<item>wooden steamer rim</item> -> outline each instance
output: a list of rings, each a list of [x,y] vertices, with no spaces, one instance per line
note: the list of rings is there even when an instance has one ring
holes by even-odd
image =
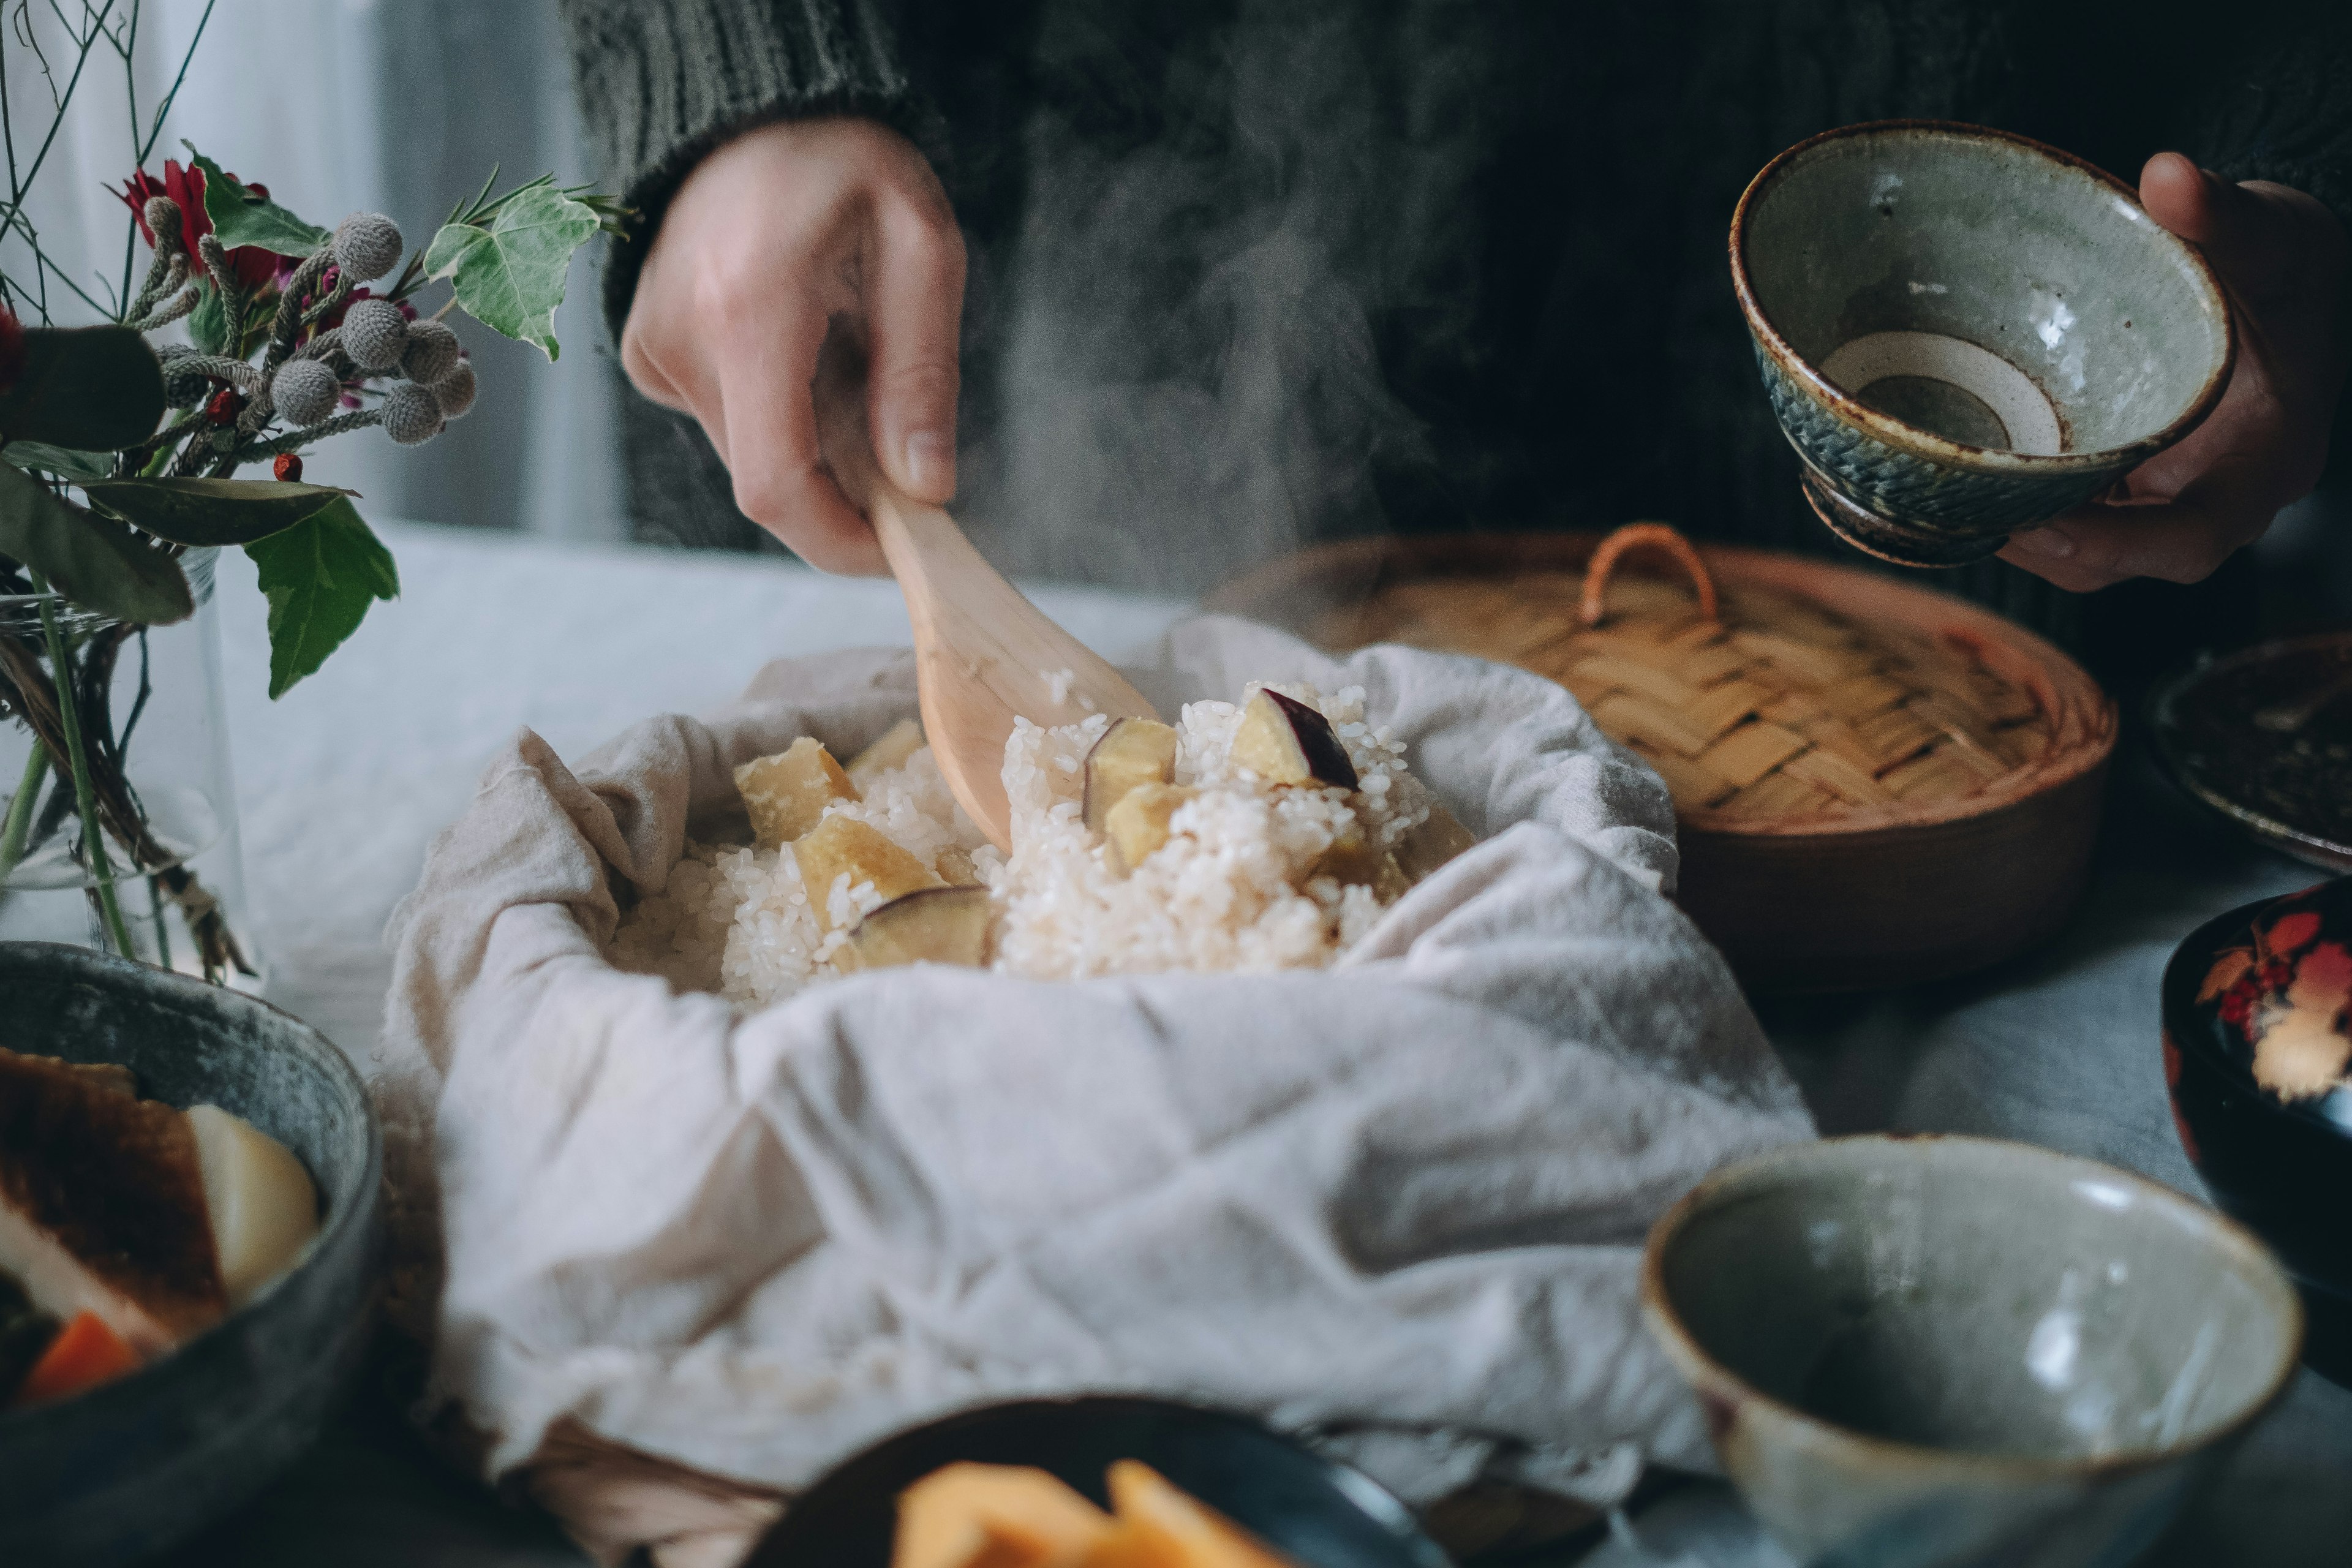
[[[1875,626],[1894,626],[1950,646],[2033,698],[2051,731],[2043,752],[1958,797],[1933,803],[1855,805],[1799,816],[1744,816],[1708,807],[1676,810],[1685,832],[1745,838],[1826,838],[1942,826],[1985,816],[2074,783],[2106,766],[2118,738],[2117,707],[2082,667],[2049,641],[1986,608],[1871,571],[1768,550],[1690,541],[1664,523],[1634,523],[1606,536],[1583,531],[1532,534],[1484,532],[1407,539],[1372,538],[1323,545],[1278,560],[1229,583],[1204,598],[1203,608],[1274,621],[1305,636],[1317,615],[1363,603],[1392,584],[1450,578],[1494,580],[1524,571],[1584,572],[1588,578],[1576,616],[1580,626],[1596,626],[1599,596],[1623,557],[1638,550],[1663,550],[1693,579],[1703,618],[1716,619],[1717,581],[1769,588],[1817,604],[1854,625],[1866,638]]]

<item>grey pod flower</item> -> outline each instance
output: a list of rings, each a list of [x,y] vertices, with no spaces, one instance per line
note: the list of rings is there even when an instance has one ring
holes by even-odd
[[[402,370],[411,380],[429,387],[446,379],[460,363],[461,345],[456,333],[438,321],[422,320],[408,324],[407,342],[401,362]]]
[[[399,263],[404,245],[403,237],[394,223],[385,215],[362,212],[347,216],[336,229],[332,241],[334,259],[346,276],[355,282],[368,281],[384,275]]]
[[[356,366],[367,371],[384,371],[398,364],[406,347],[409,325],[398,307],[389,300],[370,298],[351,304],[338,331],[341,347]]]
[[[293,359],[279,367],[269,387],[275,412],[297,426],[308,426],[320,423],[335,415],[343,390],[331,367],[316,359]]]
[[[212,379],[202,372],[180,363],[199,357],[199,351],[187,344],[165,343],[156,350],[162,364],[166,405],[174,408],[188,408],[206,396],[212,388]]]
[[[181,248],[182,226],[182,212],[177,203],[168,196],[157,195],[149,198],[142,208],[142,218],[159,250],[168,242],[174,250]]]
[[[407,381],[394,384],[385,391],[379,411],[382,426],[394,442],[407,447],[428,441],[440,433],[446,422],[433,390]]]
[[[445,418],[455,420],[468,413],[476,401],[478,384],[476,373],[469,361],[460,359],[454,370],[431,388]]]

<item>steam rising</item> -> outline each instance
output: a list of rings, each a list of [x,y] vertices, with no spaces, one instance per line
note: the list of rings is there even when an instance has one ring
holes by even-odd
[[[1057,13],[1040,39],[1048,88],[1024,130],[1029,184],[1019,229],[975,268],[974,325],[998,345],[980,405],[976,449],[967,448],[963,510],[992,557],[1015,572],[1193,591],[1309,540],[1378,531],[1384,521],[1371,468],[1429,463],[1425,424],[1389,392],[1376,353],[1378,324],[1411,310],[1418,335],[1466,324],[1475,309],[1475,230],[1465,209],[1480,97],[1460,32],[1353,6],[1300,21],[1250,5],[1222,37],[1140,60],[1130,40],[1107,63],[1107,41]],[[1055,92],[1055,61],[1077,85]],[[1106,111],[1128,123],[1104,134]]]

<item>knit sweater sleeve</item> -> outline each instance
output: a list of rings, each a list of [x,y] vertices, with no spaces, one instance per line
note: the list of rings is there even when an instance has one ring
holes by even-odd
[[[884,0],[559,0],[584,127],[607,183],[636,214],[628,237],[614,241],[604,276],[604,308],[616,333],[627,311],[643,258],[678,184],[708,152],[745,129],[777,120],[840,113],[869,115],[921,138],[926,115],[901,64]]]
[[[2207,83],[2195,106],[2188,149],[2204,164],[2231,180],[2267,180],[2298,189],[2320,200],[2352,231],[2352,8],[2329,5],[2270,37]]]

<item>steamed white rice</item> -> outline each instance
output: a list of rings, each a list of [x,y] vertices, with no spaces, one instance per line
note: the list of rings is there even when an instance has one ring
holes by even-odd
[[[1270,787],[1229,760],[1239,703],[1188,704],[1180,718],[1176,781],[1201,792],[1174,813],[1169,843],[1128,873],[1115,868],[1080,819],[1084,759],[1110,721],[1045,729],[1020,721],[1007,744],[1003,777],[1012,809],[1013,855],[1001,856],[956,805],[927,747],[899,767],[861,779],[862,800],[827,807],[869,823],[950,882],[986,884],[997,910],[994,969],[1037,980],[1171,970],[1262,971],[1326,965],[1367,931],[1381,911],[1372,889],[1308,875],[1317,859],[1353,828],[1376,847],[1394,847],[1428,816],[1432,797],[1405,767],[1402,744],[1365,724],[1360,688],[1323,698],[1310,686],[1265,683],[1324,712],[1358,769],[1358,790]],[[767,1006],[836,973],[829,963],[844,934],[823,935],[793,853],[689,844],[663,894],[644,899],[623,919],[606,954],[617,966],[722,995],[745,1009]],[[870,883],[849,888],[845,876],[820,894],[843,930],[880,901]]]

